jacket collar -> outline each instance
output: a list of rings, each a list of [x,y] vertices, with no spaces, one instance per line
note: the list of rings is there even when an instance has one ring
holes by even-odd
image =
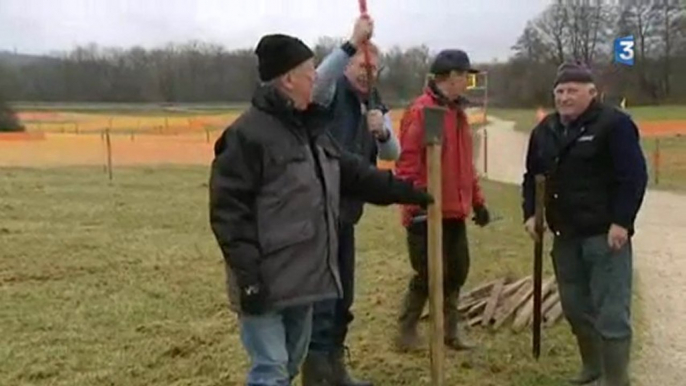
[[[306,110],[298,110],[294,107],[293,102],[275,87],[271,85],[264,85],[258,87],[254,93],[251,102],[254,107],[270,115],[274,116],[292,128],[304,130],[311,136],[321,134],[325,129],[325,122],[329,119],[329,115],[326,109],[312,102]]]

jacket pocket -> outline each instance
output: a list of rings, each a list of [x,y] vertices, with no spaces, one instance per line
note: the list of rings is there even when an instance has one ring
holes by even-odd
[[[315,235],[315,228],[311,220],[304,220],[276,228],[269,228],[264,234],[262,240],[262,252],[266,257],[290,246],[298,244],[312,239]]]

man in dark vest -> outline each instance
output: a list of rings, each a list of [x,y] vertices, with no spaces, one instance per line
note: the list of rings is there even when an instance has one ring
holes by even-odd
[[[298,39],[278,34],[263,37],[256,48],[260,78],[264,83],[253,95],[251,107],[233,122],[216,142],[210,180],[210,220],[212,229],[225,259],[229,294],[233,308],[238,311],[241,339],[252,363],[246,382],[249,386],[289,385],[297,374],[307,352],[311,335],[313,303],[343,296],[338,266],[338,230],[340,197],[348,195],[364,201],[382,205],[408,202],[426,205],[432,201],[430,196],[397,179],[390,172],[377,170],[341,149],[325,127],[330,121],[329,114],[311,102],[315,71],[312,51]]]
[[[535,239],[537,235],[534,226],[535,174],[545,174],[547,178],[545,207],[547,227],[554,233],[552,257],[564,313],[576,337],[582,362],[582,371],[571,383],[588,384],[596,382],[603,386],[629,386],[628,366],[632,334],[630,318],[632,282],[632,249],[631,238],[634,233],[634,222],[642,203],[647,181],[646,163],[640,145],[638,129],[629,116],[617,108],[605,105],[597,100],[597,94],[591,71],[579,64],[563,64],[559,69],[554,88],[556,111],[540,122],[531,133],[523,183],[523,211],[526,231]]]
[[[396,160],[399,154],[399,146],[393,130],[387,107],[382,104],[377,90],[368,88],[372,81],[367,78],[367,65],[371,66],[371,72],[376,75],[378,64],[378,48],[369,41],[373,28],[373,21],[367,17],[360,17],[356,22],[350,39],[327,56],[317,69],[317,79],[314,89],[314,101],[328,109],[334,117],[329,131],[343,148],[354,154],[367,165],[376,165],[377,158],[384,160]],[[372,386],[370,382],[356,380],[349,373],[344,363],[345,343],[349,325],[353,319],[351,311],[354,293],[355,253],[355,226],[363,214],[363,202],[356,198],[342,197],[338,253],[341,280],[343,287],[343,298],[319,302],[314,306],[313,334],[308,357],[303,368],[303,386]],[[366,64],[362,49],[363,43],[367,43],[370,61]]]

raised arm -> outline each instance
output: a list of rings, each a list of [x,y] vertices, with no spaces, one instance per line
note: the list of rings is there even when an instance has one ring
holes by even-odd
[[[373,22],[370,18],[360,17],[356,20],[351,38],[340,46],[335,49],[325,57],[317,69],[317,77],[315,81],[313,92],[313,101],[321,106],[328,107],[332,101],[335,91],[337,81],[344,73],[346,67],[351,57],[354,56],[361,44],[371,37],[373,30]]]

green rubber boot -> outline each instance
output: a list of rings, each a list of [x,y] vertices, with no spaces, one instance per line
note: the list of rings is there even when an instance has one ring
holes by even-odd
[[[578,347],[582,362],[582,367],[581,371],[577,377],[570,380],[570,383],[574,385],[589,385],[601,378],[602,372],[602,360],[601,351],[602,349],[601,340],[595,332],[589,332],[587,333],[580,333],[576,335]]]
[[[630,386],[629,369],[629,365],[631,344],[631,338],[625,339],[604,339],[602,342],[602,350],[603,372],[602,379],[600,383],[601,386]]]

